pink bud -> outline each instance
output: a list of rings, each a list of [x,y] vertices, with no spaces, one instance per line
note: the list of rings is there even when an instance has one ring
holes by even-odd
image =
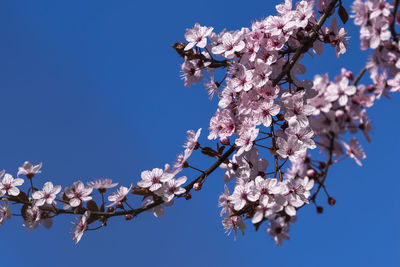
[[[308,169],[306,173],[308,177],[314,177],[315,173],[315,170],[313,169],[309,169],[309,171]]]
[[[193,189],[197,191],[201,190],[202,186],[202,183],[198,182],[197,182],[193,185]]]
[[[107,212],[114,212],[115,210],[115,208],[113,207],[108,207]]]
[[[123,207],[123,206],[122,202],[119,201],[116,205],[116,207],[122,209]]]
[[[343,110],[338,110],[335,112],[335,116],[338,118],[342,117],[345,113],[344,112]]]
[[[329,197],[328,200],[328,204],[332,206],[334,206],[336,203],[336,199],[332,197]]]
[[[345,75],[346,78],[348,78],[348,80],[353,80],[354,78],[353,72],[349,71],[346,71],[344,75]]]
[[[131,220],[132,219],[132,215],[130,214],[126,214],[125,216],[125,220]]]
[[[230,143],[230,142],[229,138],[225,137],[224,138],[220,138],[220,141],[222,145],[229,145]]]

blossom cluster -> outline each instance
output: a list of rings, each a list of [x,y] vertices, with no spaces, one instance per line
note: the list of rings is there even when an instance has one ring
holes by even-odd
[[[311,201],[316,202],[315,195],[310,196],[314,184],[318,184],[316,193],[323,187],[328,167],[346,157],[353,158],[359,166],[366,155],[361,148],[357,136],[345,141],[346,133],[355,134],[360,130],[370,142],[371,124],[366,114],[366,107],[371,107],[376,99],[390,91],[398,91],[400,87],[397,63],[399,58],[399,46],[396,35],[388,29],[395,26],[390,9],[394,7],[383,0],[369,1],[355,1],[353,5],[355,23],[362,26],[361,30],[362,48],[373,48],[374,54],[366,65],[374,85],[359,85],[352,72],[344,69],[333,81],[329,80],[328,74],[316,75],[313,82],[307,79],[301,80],[296,76],[306,74],[306,67],[299,63],[307,49],[318,55],[323,53],[325,43],[335,48],[336,57],[346,52],[347,30],[339,27],[336,17],[330,18],[330,27],[319,25],[313,1],[298,1],[294,7],[292,1],[288,0],[283,4],[275,6],[278,14],[253,23],[251,28],[214,33],[212,28],[197,24],[186,32],[185,37],[188,42],[184,47],[182,70],[186,87],[201,81],[208,72],[211,80],[204,85],[211,96],[216,95],[219,99],[217,111],[210,121],[208,139],[219,139],[222,144],[233,144],[238,148],[232,159],[220,166],[225,169],[224,182],[235,180],[232,196],[226,186],[224,194],[220,196],[221,215],[226,215],[222,223],[228,232],[245,229],[244,219],[251,218],[257,229],[262,221],[270,220],[269,232],[279,244],[288,237],[289,224],[295,221],[296,210]],[[256,147],[269,151],[274,157],[275,170],[269,173],[265,172],[269,162]],[[333,14],[332,10],[327,10],[333,1],[317,1],[316,6],[320,13],[328,12],[328,16]],[[317,148],[326,155],[327,160],[313,159],[307,150]],[[222,81],[215,81],[217,67],[227,69]],[[291,164],[290,169],[281,170],[288,159]],[[303,54],[294,60],[299,49]],[[194,35],[201,44],[193,43]],[[266,202],[262,192],[270,196]],[[334,202],[329,195],[330,204]]]
[[[224,193],[219,196],[218,204],[221,208],[222,225],[228,233],[241,231],[243,235],[246,228],[245,220],[251,220],[257,231],[263,223],[267,223],[266,231],[280,246],[283,240],[288,240],[290,227],[297,219],[299,209],[310,203],[316,204],[318,214],[323,212],[323,207],[318,205],[316,197],[322,189],[327,196],[329,205],[334,205],[336,200],[329,195],[324,183],[330,166],[346,158],[351,158],[360,166],[366,156],[359,144],[358,133],[370,142],[371,123],[366,112],[382,95],[389,97],[389,92],[400,92],[400,43],[395,27],[400,20],[397,11],[399,1],[395,0],[393,5],[384,0],[355,0],[353,6],[354,23],[360,26],[361,49],[372,49],[373,53],[364,68],[356,78],[352,71],[342,68],[340,73],[331,80],[328,74],[316,74],[313,80],[298,78],[306,73],[306,67],[300,63],[307,53],[312,56],[322,54],[326,45],[334,48],[334,53],[338,57],[347,51],[347,29],[338,26],[338,19],[334,16],[336,8],[342,22],[346,23],[348,16],[340,0],[302,0],[294,4],[289,0],[282,4],[276,6],[277,14],[252,23],[251,27],[233,31],[214,32],[214,28],[195,24],[193,28],[187,29],[185,36],[186,42],[177,43],[172,47],[185,59],[181,67],[184,85],[188,87],[203,80],[208,73],[209,80],[204,84],[210,97],[218,96],[218,105],[215,114],[210,118],[208,140],[216,140],[216,148],[202,147],[199,142],[201,130],[188,130],[183,152],[178,155],[174,164],[142,171],[138,185],[122,186],[106,196],[109,203],[104,202],[105,193],[119,184],[107,178],[98,179],[85,184],[79,180],[63,190],[61,186],[46,180],[41,189],[35,187],[36,177],[41,173],[42,163],[34,165],[27,161],[19,169],[16,177],[4,171],[0,171],[0,226],[13,215],[9,203],[22,204],[21,215],[25,226],[30,231],[42,225],[47,228],[52,227],[52,218],[60,214],[81,215],[75,223],[73,238],[75,243],[80,241],[85,231],[97,229],[107,225],[108,218],[123,215],[127,221],[145,211],[151,211],[157,217],[164,216],[164,207],[173,205],[176,198],[191,199],[191,189],[198,191],[202,189],[207,176],[220,166],[224,171]],[[196,150],[217,160],[209,169],[203,170],[189,163],[189,158]],[[180,174],[188,168],[200,171],[200,176],[187,184],[187,177]],[[132,208],[128,200],[129,193],[143,198],[139,208]],[[372,83],[368,85],[358,83],[365,72],[369,72]],[[97,228],[88,228],[94,222],[100,223]],[[216,72],[223,68],[223,76]],[[24,175],[29,183],[19,176]],[[329,18],[329,26],[324,25]],[[27,191],[21,188],[28,185]]]

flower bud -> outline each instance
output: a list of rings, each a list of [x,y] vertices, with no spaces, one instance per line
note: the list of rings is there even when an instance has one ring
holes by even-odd
[[[186,200],[188,200],[192,198],[191,193],[187,193],[184,195]]]
[[[354,78],[353,72],[349,71],[346,71],[344,75],[347,79],[348,77],[348,80],[353,80]]]
[[[324,209],[323,208],[322,206],[318,206],[317,205],[316,210],[318,214],[322,214]]]
[[[198,182],[197,182],[193,185],[193,189],[197,191],[201,190],[202,186],[202,183]]]
[[[313,169],[308,169],[306,173],[308,177],[314,177],[315,173],[315,170]]]
[[[373,85],[368,85],[367,90],[369,92],[373,92],[375,90],[375,86]]]
[[[338,118],[342,117],[345,113],[344,112],[343,110],[338,110],[335,112],[335,116]]]
[[[334,206],[336,203],[336,199],[332,197],[328,197],[328,204],[332,206]]]
[[[226,138],[220,138],[220,141],[222,145],[230,145],[230,141],[228,137],[224,137]]]
[[[126,214],[125,216],[125,220],[127,220],[127,221],[132,219],[133,218],[131,214]]]
[[[116,205],[117,208],[123,209],[123,204],[120,200]]]
[[[107,212],[114,212],[115,210],[115,208],[113,207],[108,207]]]

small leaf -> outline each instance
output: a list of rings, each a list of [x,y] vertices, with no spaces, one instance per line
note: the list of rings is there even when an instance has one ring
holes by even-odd
[[[89,218],[87,219],[87,223],[88,225],[94,222],[100,218],[98,215],[91,214]]]
[[[25,203],[29,203],[29,200],[25,192],[21,191],[20,192],[18,196],[18,198],[21,202]]]
[[[222,146],[218,148],[218,151],[219,155],[222,155],[225,148],[225,146]]]
[[[87,209],[91,211],[99,211],[99,209],[95,201],[91,200],[87,202]]]
[[[29,207],[29,206],[28,204],[24,204],[21,209],[21,214],[25,221],[26,220],[28,219],[26,213],[26,212]]]
[[[137,195],[148,196],[152,194],[150,190],[148,188],[144,188],[137,186],[133,186],[132,189],[132,194]]]
[[[340,18],[344,24],[348,21],[349,16],[345,8],[341,5],[340,6],[338,10],[338,14]]]
[[[217,158],[219,157],[219,153],[211,148],[209,147],[206,147],[202,148],[201,152],[206,155],[212,157]]]

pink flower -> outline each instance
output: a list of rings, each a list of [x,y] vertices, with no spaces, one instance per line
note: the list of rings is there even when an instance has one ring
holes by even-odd
[[[354,95],[356,92],[356,87],[352,85],[349,85],[349,81],[346,77],[342,77],[342,78],[337,84],[335,83],[331,83],[327,88],[327,94],[326,99],[332,102],[338,100],[339,105],[343,106],[347,104],[348,100],[348,97]]]
[[[285,218],[283,217],[279,217],[275,220],[270,220],[270,228],[267,229],[268,233],[273,237],[277,245],[280,246],[282,245],[282,240],[289,240],[290,238],[288,234],[289,232],[289,224],[285,222]]]
[[[213,30],[213,27],[207,27],[201,26],[197,23],[196,22],[193,29],[188,29],[186,30],[185,39],[189,42],[186,46],[184,50],[186,51],[196,46],[200,48],[204,48],[205,47],[207,43],[207,39],[206,37],[210,35]]]
[[[21,186],[24,182],[24,180],[20,178],[16,178],[14,179],[11,174],[6,173],[5,175],[3,170],[0,174],[0,177],[4,175],[4,176],[0,183],[0,197],[6,194],[9,195],[14,196],[18,196],[20,192],[20,191],[17,187],[17,186]]]
[[[279,113],[280,109],[279,105],[277,105],[272,101],[264,101],[260,103],[257,110],[257,114],[259,122],[263,124],[265,127],[269,127],[271,125],[272,121],[272,116],[276,116]]]
[[[145,188],[149,188],[149,190],[153,192],[157,190],[162,187],[162,184],[172,178],[172,176],[167,171],[165,174],[163,170],[158,168],[154,168],[153,170],[149,171],[147,170],[142,172],[141,175],[142,180],[138,182],[138,186]]]
[[[80,205],[83,202],[88,201],[92,199],[91,195],[93,188],[91,187],[85,187],[83,183],[80,181],[76,181],[78,182],[74,182],[71,188],[67,187],[66,187],[64,191],[66,196],[69,198],[69,203],[72,207],[76,207]]]
[[[277,140],[277,146],[278,148],[277,153],[280,157],[285,158],[289,157],[290,161],[295,161],[304,151],[306,148],[306,146],[300,142],[296,136],[290,135],[286,141],[284,138],[278,137]]]
[[[52,183],[50,182],[46,182],[43,187],[43,191],[37,191],[32,194],[32,197],[35,201],[35,205],[37,206],[41,206],[45,204],[46,203],[49,205],[56,204],[55,200],[56,196],[61,190],[61,186],[59,185],[54,187]]]
[[[6,219],[10,219],[12,216],[11,210],[10,209],[8,205],[8,199],[4,198],[2,198],[3,202],[4,202],[4,206],[0,205],[0,225],[1,227]]]
[[[228,59],[232,59],[234,57],[235,53],[235,52],[239,52],[245,48],[245,43],[242,39],[242,33],[238,31],[233,33],[228,32],[224,33],[221,39],[221,43],[211,49],[212,53],[219,55],[222,55]]]
[[[33,178],[35,174],[41,173],[40,168],[42,167],[42,163],[40,163],[37,165],[32,165],[29,161],[25,161],[23,165],[22,166],[18,168],[18,171],[17,176],[21,175],[19,174],[26,175],[28,179],[29,179]]]
[[[86,211],[82,217],[80,219],[75,225],[73,240],[75,243],[76,244],[80,241],[83,235],[84,231],[88,230],[87,229],[87,222],[90,216],[90,211]]]
[[[93,188],[99,190],[100,193],[104,193],[106,190],[107,189],[112,188],[118,185],[118,183],[112,183],[112,180],[107,178],[106,178],[97,179],[97,180],[93,182],[88,182],[87,184],[88,186]]]
[[[179,187],[187,181],[187,180],[186,176],[182,176],[181,178],[168,180],[163,186],[157,193],[159,195],[163,197],[164,202],[170,202],[176,195],[180,195],[186,192],[186,188]]]
[[[202,128],[201,130],[201,128],[196,131],[198,132],[194,132],[193,130],[188,130],[187,133],[187,138],[183,146],[185,148],[193,151],[199,147],[199,143],[197,141],[201,133]]]
[[[215,139],[219,137],[220,139],[224,139],[230,136],[234,133],[235,127],[234,118],[230,110],[224,109],[225,110],[217,109],[215,116],[211,118],[210,123],[210,128],[209,126],[210,133],[208,137],[208,139]]]
[[[360,166],[362,166],[360,159],[363,159],[367,157],[361,148],[358,143],[358,139],[354,137],[350,140],[350,145],[342,141],[342,143],[346,150],[347,155],[355,160],[356,163]]]
[[[127,195],[130,191],[132,187],[132,184],[129,188],[122,186],[120,186],[120,188],[110,196],[108,196],[108,200],[112,202],[114,202],[108,205],[106,206],[108,207],[112,206],[117,205],[118,202],[122,202],[126,200],[126,197]]]
[[[192,60],[190,61],[186,61],[183,63],[181,68],[183,73],[181,76],[184,81],[185,88],[186,87],[190,87],[191,85],[201,81],[203,78],[203,72],[201,68],[201,65],[197,65],[201,63],[199,60]]]
[[[226,232],[229,236],[231,233],[233,229],[234,233],[234,238],[236,241],[237,237],[237,230],[239,230],[241,231],[243,236],[244,236],[244,231],[246,228],[246,226],[243,220],[240,216],[230,216],[225,218],[224,218],[222,222],[223,227],[226,229]]]
[[[343,28],[338,29],[337,26],[337,20],[335,16],[331,20],[330,28],[332,32],[330,32],[334,35],[329,37],[331,37],[331,45],[336,47],[336,55],[338,59],[340,54],[344,54],[346,51],[346,46],[347,46],[346,42],[348,38],[347,36],[347,32],[348,31]]]

